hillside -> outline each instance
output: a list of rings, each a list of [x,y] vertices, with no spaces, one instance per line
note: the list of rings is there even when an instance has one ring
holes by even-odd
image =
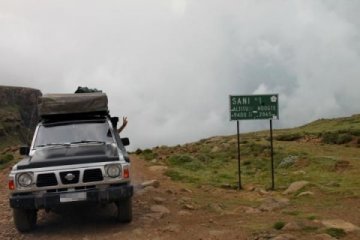
[[[0,86],[0,147],[5,147],[5,146],[21,142],[25,142],[29,139],[30,131],[35,128],[37,121],[37,105],[39,96],[41,96],[41,92],[35,89],[19,87],[4,86]]]
[[[359,177],[360,173],[360,115],[354,115],[350,117],[333,119],[322,119],[297,128],[274,130],[275,172],[275,191],[269,191],[271,184],[269,131],[263,131],[241,135],[240,147],[241,151],[241,169],[243,192],[239,198],[233,199],[228,199],[225,194],[221,196],[198,196],[196,201],[203,202],[220,201],[224,209],[233,209],[240,205],[249,212],[262,212],[264,201],[276,201],[285,197],[289,205],[276,214],[276,219],[264,214],[262,219],[256,218],[248,222],[249,228],[255,231],[269,231],[273,226],[269,226],[269,222],[284,224],[291,222],[301,223],[302,227],[297,226],[297,230],[309,237],[319,233],[327,233],[337,238],[347,236],[343,239],[358,239],[359,235],[346,235],[341,228],[327,229],[315,224],[330,218],[341,219],[360,225],[360,181]],[[236,190],[238,181],[237,174],[237,136],[219,136],[201,140],[197,142],[172,147],[162,146],[144,150],[137,150],[137,154],[147,161],[150,168],[164,168],[164,174],[174,181],[182,183],[192,189],[207,189],[211,192],[216,192],[221,189]],[[301,186],[290,193],[286,190],[293,184]]]

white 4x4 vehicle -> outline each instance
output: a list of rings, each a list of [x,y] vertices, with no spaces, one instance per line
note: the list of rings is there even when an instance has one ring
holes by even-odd
[[[116,219],[121,222],[130,222],[132,218],[132,204],[133,187],[130,182],[130,164],[129,157],[124,146],[129,144],[129,138],[120,138],[116,128],[117,118],[110,118],[107,109],[107,98],[105,94],[76,94],[49,97],[60,104],[49,107],[57,110],[65,104],[67,110],[51,111],[44,106],[39,110],[43,109],[42,118],[35,131],[31,147],[21,147],[20,153],[27,156],[14,166],[9,176],[10,205],[13,209],[13,217],[16,228],[22,232],[30,231],[36,226],[37,216],[37,210],[42,209],[50,210],[62,205],[82,202],[107,203],[115,203],[117,207]],[[84,101],[88,103],[93,98],[102,98],[103,108],[94,107],[94,103],[88,108],[79,102]],[[77,103],[64,101],[70,97]],[[69,105],[72,110],[68,110]],[[43,99],[47,98],[46,94]]]

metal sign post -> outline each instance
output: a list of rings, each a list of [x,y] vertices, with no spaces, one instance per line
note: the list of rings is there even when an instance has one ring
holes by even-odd
[[[238,190],[242,189],[241,182],[240,152],[240,126],[239,120],[247,120],[266,119],[270,119],[270,130],[271,152],[271,179],[272,183],[271,188],[273,191],[275,188],[274,171],[274,161],[273,157],[274,153],[273,148],[273,140],[272,119],[279,119],[278,94],[268,94],[266,95],[246,95],[236,96],[230,95],[230,121],[237,121],[237,125],[238,163]]]
[[[240,159],[240,125],[238,120],[237,123],[237,135],[238,151],[238,189],[240,190],[242,189],[241,180],[241,176]]]

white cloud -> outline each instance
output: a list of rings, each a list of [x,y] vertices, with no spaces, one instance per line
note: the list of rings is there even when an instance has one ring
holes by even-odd
[[[182,143],[214,135],[235,133],[234,123],[229,122],[228,94],[279,93],[280,103],[280,120],[275,122],[275,127],[289,127],[305,123],[316,118],[341,116],[360,112],[356,102],[359,102],[360,76],[359,12],[360,6],[356,1],[298,1],[207,1],[190,1],[182,0],[130,1],[0,1],[0,84],[25,86],[38,88],[44,92],[73,92],[79,85],[103,89],[109,95],[111,112],[116,115],[128,115],[130,122],[123,134],[132,138],[132,148]],[[266,121],[245,121],[241,125],[242,132],[269,127]]]

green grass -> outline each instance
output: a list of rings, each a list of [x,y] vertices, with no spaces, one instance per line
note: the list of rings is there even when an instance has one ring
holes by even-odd
[[[281,230],[285,225],[285,222],[281,221],[277,221],[279,222],[274,223],[273,228],[277,230]]]
[[[336,119],[322,119],[298,128],[277,130],[274,131],[275,140],[274,147],[275,187],[286,187],[294,181],[305,180],[311,183],[307,188],[311,191],[315,189],[323,192],[344,197],[360,196],[360,177],[360,149],[353,140],[360,136],[360,114],[352,117]],[[203,139],[198,142],[174,147],[163,147],[145,150],[141,154],[146,160],[150,160],[158,156],[162,156],[169,168],[166,174],[174,180],[201,185],[211,185],[216,187],[227,186],[236,186],[238,181],[237,150],[237,140],[235,135],[207,139]],[[269,131],[241,134],[241,175],[243,184],[251,184],[267,188],[271,185],[271,172]],[[349,161],[350,168],[340,172],[335,170],[335,164],[341,160]],[[321,142],[328,133],[336,138],[328,144]],[[315,142],[298,141],[302,139],[319,139]],[[303,201],[314,199],[309,197]],[[295,174],[300,171],[304,174]],[[351,136],[352,142],[348,142]],[[351,145],[342,144],[346,142]]]
[[[336,239],[344,237],[346,234],[346,233],[343,229],[335,228],[328,228],[327,230],[326,228],[326,233],[333,237],[338,238]]]

